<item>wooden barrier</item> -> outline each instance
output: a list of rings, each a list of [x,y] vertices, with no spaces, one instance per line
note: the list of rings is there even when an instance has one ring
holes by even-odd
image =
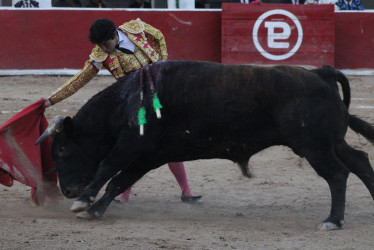
[[[352,69],[367,68],[374,69],[374,30],[373,26],[374,22],[374,11],[356,12],[351,12],[339,12],[335,13],[335,32],[336,36],[335,49],[335,67],[342,69]]]
[[[221,62],[221,48],[222,50],[222,63],[269,63],[269,59],[256,52],[250,28],[255,25],[255,19],[242,18],[232,13],[230,18],[224,16],[221,23],[221,11],[171,11],[167,10],[133,11],[121,9],[72,9],[12,9],[0,8],[0,70],[49,69],[80,69],[87,59],[92,47],[88,40],[88,30],[91,24],[95,19],[104,17],[112,19],[117,26],[126,21],[139,17],[146,22],[160,29],[166,37],[170,59],[201,60]],[[321,22],[316,16],[309,20],[301,18],[300,22],[303,28],[304,37],[299,50],[300,57],[292,56],[282,62],[274,60],[274,64],[296,64],[300,65],[328,63],[342,69],[350,69],[365,68],[374,69],[374,30],[371,26],[374,22],[374,11],[359,11],[331,13],[329,6],[322,6],[320,13]],[[254,6],[237,4],[241,8],[257,8],[257,17],[270,9],[280,8],[275,5]],[[263,49],[269,49],[267,45],[268,41],[263,34],[269,31],[261,28],[265,25],[262,21],[259,31],[258,40]],[[301,17],[311,9],[320,6],[300,6],[286,5],[292,8],[303,8],[302,12],[295,12],[295,17]],[[295,45],[295,35],[291,33],[289,43],[290,48]],[[286,22],[292,30],[296,27],[291,19]],[[273,27],[273,33],[282,33],[282,28]],[[328,36],[314,36],[314,32],[321,33],[329,33]],[[274,39],[272,47],[285,40]],[[237,36],[235,32],[248,34],[241,37]],[[278,54],[284,53],[285,49],[278,48]],[[331,42],[335,33],[335,46]],[[335,23],[335,32],[331,28],[332,23]],[[252,61],[243,60],[248,58]]]
[[[1,41],[0,52],[0,69],[78,69],[82,68],[93,46],[88,40],[89,28],[93,21],[99,18],[110,18],[118,26],[125,22],[138,17],[145,22],[161,30],[166,38],[170,59],[220,61],[221,36],[220,32],[221,12],[217,11],[135,11],[108,9],[96,10],[82,9],[67,10],[55,9],[51,10],[35,9],[6,9],[0,10],[0,37]]]
[[[222,11],[222,63],[278,64],[299,65],[308,65],[321,66],[327,64],[334,65],[334,35],[335,31],[334,20],[334,10],[332,5],[325,5],[311,6],[279,4],[269,5],[264,4],[260,6],[231,4],[223,4]]]

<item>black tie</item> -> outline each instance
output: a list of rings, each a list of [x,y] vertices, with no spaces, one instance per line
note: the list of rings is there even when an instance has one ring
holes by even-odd
[[[126,54],[135,54],[133,52],[127,49],[120,47],[119,47],[118,43],[115,48]]]
[[[349,3],[348,4],[348,10],[351,10],[351,7]]]

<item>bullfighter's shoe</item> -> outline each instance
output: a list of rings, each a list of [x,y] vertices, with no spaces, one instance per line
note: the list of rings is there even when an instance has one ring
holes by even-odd
[[[192,204],[197,204],[202,203],[202,196],[188,196],[184,195],[184,194],[182,191],[181,197],[181,201],[184,202]]]
[[[119,205],[123,205],[124,203],[117,199],[113,199],[112,202],[114,204]]]

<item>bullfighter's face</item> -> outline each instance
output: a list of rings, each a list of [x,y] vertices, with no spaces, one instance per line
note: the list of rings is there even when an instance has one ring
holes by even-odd
[[[109,54],[114,52],[115,48],[119,41],[119,38],[117,32],[115,32],[114,37],[113,39],[110,39],[101,43],[97,44],[103,51]]]

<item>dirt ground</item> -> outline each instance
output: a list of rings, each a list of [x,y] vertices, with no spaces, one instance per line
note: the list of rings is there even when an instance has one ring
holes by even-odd
[[[50,203],[43,207],[35,207],[30,200],[30,188],[19,183],[10,188],[0,185],[0,249],[156,249],[160,248],[173,249],[374,249],[374,203],[367,190],[356,176],[350,175],[348,182],[345,221],[344,229],[326,232],[318,230],[318,224],[328,216],[330,209],[330,193],[326,182],[318,176],[305,160],[300,158],[284,147],[272,147],[254,156],[251,160],[252,170],[256,177],[250,179],[243,177],[237,166],[230,161],[220,160],[201,160],[185,163],[190,185],[195,193],[203,196],[203,203],[199,205],[184,204],[180,200],[180,189],[166,165],[154,170],[134,185],[130,201],[124,205],[111,205],[102,220],[92,221],[79,220],[68,210],[73,201],[66,199],[56,204]],[[52,76],[14,76],[0,78],[0,124],[2,124],[18,111],[43,97],[46,97],[69,78]],[[374,124],[374,77],[365,76],[359,77],[350,77],[352,92],[352,101],[350,112]],[[72,97],[48,109],[46,113],[48,120],[59,114],[73,116],[86,100],[101,89],[113,82],[110,76],[99,76]],[[349,130],[347,140],[351,145],[368,153],[372,162],[374,158],[374,147],[363,138]]]

